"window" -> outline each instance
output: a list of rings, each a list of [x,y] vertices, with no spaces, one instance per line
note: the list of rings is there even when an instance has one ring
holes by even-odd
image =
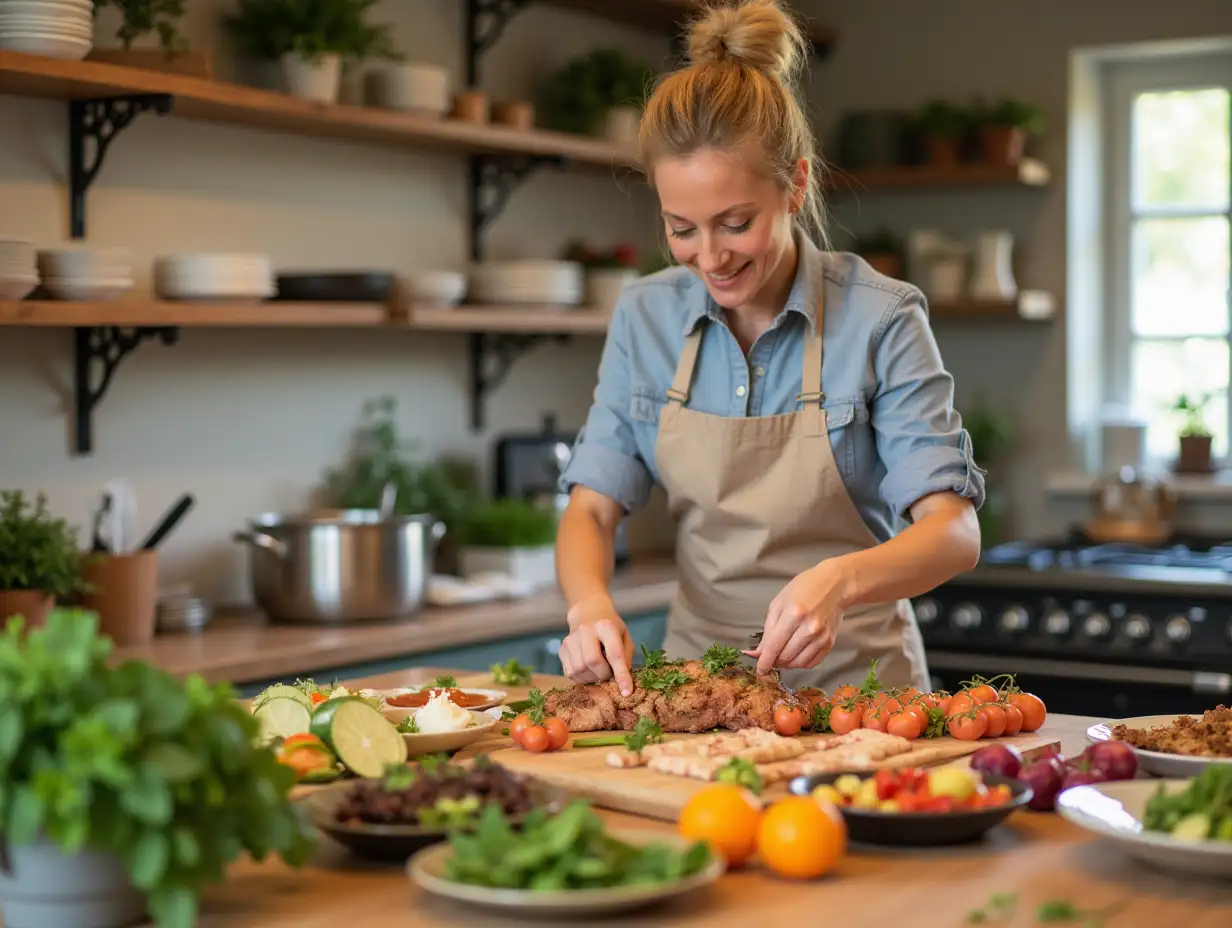
[[[1170,60],[1152,60],[1118,64],[1110,73],[1106,111],[1111,168],[1107,177],[1108,218],[1106,352],[1106,398],[1130,405],[1148,421],[1147,453],[1155,461],[1174,457],[1183,416],[1171,409],[1180,395],[1208,397],[1204,419],[1214,438],[1214,454],[1223,457],[1229,454],[1229,391],[1232,338],[1232,52]]]

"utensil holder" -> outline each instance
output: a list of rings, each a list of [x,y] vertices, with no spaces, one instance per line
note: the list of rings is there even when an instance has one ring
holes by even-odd
[[[83,607],[98,613],[100,632],[112,638],[117,646],[149,643],[155,635],[158,586],[158,562],[156,550],[143,550],[128,554],[94,556],[83,568],[83,577],[94,589],[81,597]]]

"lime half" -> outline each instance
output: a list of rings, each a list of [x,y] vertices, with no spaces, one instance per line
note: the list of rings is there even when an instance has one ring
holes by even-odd
[[[358,697],[345,697],[320,704],[312,717],[310,730],[331,748],[342,763],[355,774],[362,777],[381,777],[389,765],[405,764],[408,755],[406,743],[399,732],[380,712]]]

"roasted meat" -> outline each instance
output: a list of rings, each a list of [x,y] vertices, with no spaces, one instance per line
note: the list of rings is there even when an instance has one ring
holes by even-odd
[[[1137,729],[1120,724],[1112,727],[1112,734],[1115,739],[1124,741],[1140,749],[1164,753],[1198,757],[1232,758],[1232,709],[1221,705],[1204,713],[1199,719],[1182,716],[1169,725],[1146,729]]]
[[[780,702],[796,703],[795,694],[781,684],[776,674],[758,676],[753,669],[739,665],[728,666],[712,674],[696,659],[634,671],[635,688],[629,697],[622,696],[615,681],[577,685],[552,691],[546,696],[546,709],[550,714],[561,718],[573,732],[632,730],[640,716],[651,717],[665,732],[694,733],[720,728],[736,731],[749,728],[774,729],[773,711]]]

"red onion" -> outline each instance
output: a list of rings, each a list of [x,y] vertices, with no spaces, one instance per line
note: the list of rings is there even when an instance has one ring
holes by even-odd
[[[1097,769],[1076,769],[1067,772],[1062,782],[1060,792],[1075,786],[1090,785],[1106,781],[1107,777]]]
[[[977,751],[970,760],[971,769],[981,773],[1003,776],[1013,779],[1017,778],[1022,768],[1022,758],[1020,752],[1012,746],[1003,744],[992,744]]]
[[[1061,764],[1051,757],[1032,761],[1022,768],[1016,779],[1032,788],[1033,795],[1027,807],[1036,811],[1050,811],[1054,808],[1056,795],[1060,792],[1064,776]]]
[[[1118,740],[1093,743],[1084,750],[1082,757],[1088,769],[1098,771],[1106,780],[1125,780],[1134,778],[1139,767],[1136,752],[1132,746]]]

